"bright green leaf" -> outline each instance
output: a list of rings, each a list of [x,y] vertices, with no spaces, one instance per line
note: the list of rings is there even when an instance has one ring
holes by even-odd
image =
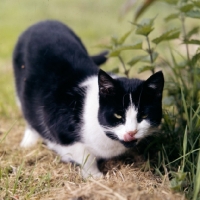
[[[170,181],[171,189],[173,189],[175,191],[181,191],[182,186],[184,181],[185,181],[187,174],[187,173],[180,171],[178,172],[171,172],[171,174],[174,178]]]
[[[177,29],[172,29],[174,30],[170,30],[164,33],[160,36],[152,40],[153,43],[158,44],[163,41],[165,41],[173,39],[178,38],[180,34],[180,31]]]
[[[132,45],[123,45],[116,48],[112,51],[110,52],[109,57],[113,57],[120,56],[118,55],[122,52],[120,51],[129,50],[138,50],[142,49],[142,42],[140,42],[142,41],[138,42]]]
[[[178,172],[177,173],[177,177],[179,181],[184,181],[187,175],[187,173],[185,172],[180,171]],[[185,147],[184,146],[185,150],[186,152],[187,139],[187,135],[186,133],[186,138],[184,142],[186,143],[184,145]]]
[[[192,57],[191,61],[191,65],[193,66],[197,65],[196,64],[200,59],[200,53],[198,53]]]
[[[166,36],[165,37],[166,34],[165,33],[159,37],[156,38],[151,41],[156,44],[156,45],[163,41],[164,41]]]
[[[156,17],[152,18],[146,18],[141,21],[140,25],[143,25],[141,26],[147,25],[152,26],[154,23],[154,21]]]
[[[144,62],[151,63],[151,59],[150,55],[145,56],[144,59],[143,57],[141,61]],[[159,54],[157,52],[153,52],[152,55],[152,59],[154,63],[157,58]]]
[[[131,59],[127,64],[131,66],[132,66],[138,62],[143,60],[142,59],[146,57],[146,55],[144,56],[138,56]]]
[[[145,66],[141,67],[138,71],[138,73],[141,73],[145,71],[153,70],[154,68],[154,66]]]
[[[200,40],[192,39],[191,40],[187,40],[182,43],[186,44],[189,44],[200,45]]]
[[[116,57],[120,55],[121,51],[113,50],[115,51],[110,52],[110,55],[109,53],[108,57]]]
[[[150,18],[152,19],[143,19],[141,23],[139,24],[134,24],[137,26],[136,33],[137,34],[147,36],[154,30],[153,25],[155,18]]]
[[[142,27],[138,27],[137,31],[136,29],[136,34],[141,35],[147,36],[155,29],[149,26],[140,26]]]
[[[181,186],[182,182],[181,181],[177,181],[176,178],[173,178],[170,182],[170,188],[175,191],[180,191],[181,190]]]
[[[123,44],[129,35],[131,34],[132,30],[131,30],[126,33],[119,39],[118,44]]]
[[[116,36],[112,36],[111,39],[111,43],[115,45],[119,44],[118,43],[118,37]]]
[[[199,31],[199,26],[197,27],[195,27],[187,33],[186,38],[188,38],[188,39],[193,35],[198,33]]]
[[[179,8],[180,11],[186,13],[184,12],[189,12],[191,10],[193,10],[191,9],[195,6],[194,5],[189,3],[184,5],[183,5],[180,7]]]
[[[142,62],[151,63],[151,60],[150,55],[147,55],[143,56],[138,56],[131,59],[127,64],[131,66],[132,66],[138,62],[141,61]],[[157,58],[159,54],[157,52],[153,52],[152,56],[153,60],[154,63]]]
[[[177,31],[175,31],[168,35],[168,38],[167,36],[166,40],[170,40],[179,38],[180,32],[178,29]]]
[[[200,11],[198,10],[192,10],[188,12],[187,11],[186,16],[193,18],[200,18]]]
[[[174,19],[178,19],[179,15],[179,13],[174,13],[169,15],[165,18],[163,19],[167,22],[170,21]]]
[[[119,72],[119,68],[117,67],[111,70],[111,72],[115,74],[118,74]]]

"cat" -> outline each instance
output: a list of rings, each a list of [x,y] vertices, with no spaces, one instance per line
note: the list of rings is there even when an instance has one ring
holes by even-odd
[[[90,57],[81,41],[69,27],[60,22],[51,20],[46,20],[33,25],[26,30],[19,38],[13,53],[13,62],[16,90],[16,94],[24,117],[27,125],[20,147],[29,147],[37,143],[38,139],[42,138],[49,148],[53,150],[59,154],[64,162],[74,162],[81,165],[82,176],[86,178],[91,175],[95,177],[103,176],[97,166],[98,159],[108,159],[123,154],[127,149],[136,145],[140,140],[153,133],[156,127],[160,124],[162,116],[162,95],[164,83],[163,73],[160,71],[152,75],[145,81],[137,79],[130,79],[123,77],[113,76],[99,69],[98,65],[102,64],[106,59],[105,53],[96,56]]]

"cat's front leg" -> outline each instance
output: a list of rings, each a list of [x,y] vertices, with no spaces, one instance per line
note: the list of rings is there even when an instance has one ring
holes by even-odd
[[[91,176],[91,177],[95,178],[99,178],[103,176],[103,175],[99,170],[97,166],[97,162],[96,158],[92,153],[88,151],[84,144],[78,142],[74,144],[66,146],[64,146],[47,141],[47,146],[51,149],[55,151],[60,155],[63,162],[74,162],[80,165],[81,167],[81,171],[83,178],[87,178]]]
[[[41,137],[40,137],[39,133],[37,133],[27,122],[27,124],[24,134],[23,138],[20,144],[21,147],[26,148],[34,146],[38,141]]]
[[[84,155],[84,161],[81,166],[81,170],[83,178],[93,177],[94,178],[99,178],[103,177],[103,173],[100,172],[97,166],[97,162],[96,158],[92,155],[88,153]]]

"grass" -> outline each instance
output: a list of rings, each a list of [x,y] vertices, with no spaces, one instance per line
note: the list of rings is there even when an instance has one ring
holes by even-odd
[[[18,144],[22,135],[20,131],[24,130],[22,125],[17,124],[13,128],[3,143],[1,145],[0,187],[0,199],[79,199],[135,199],[136,197],[142,199],[161,199],[183,199],[181,195],[177,194],[172,194],[167,186],[167,182],[163,182],[160,177],[153,175],[150,171],[146,172],[142,172],[139,165],[133,164],[125,164],[123,160],[112,160],[103,164],[104,172],[107,171],[106,175],[103,179],[97,180],[90,179],[86,180],[81,179],[80,168],[72,165],[60,162],[59,158],[52,152],[47,149],[45,145],[39,144],[34,148],[27,150],[19,149]],[[16,137],[10,137],[15,134]]]
[[[45,145],[39,144],[30,149],[23,149],[19,148],[25,125],[21,114],[15,103],[15,95],[12,71],[12,50],[20,33],[32,24],[38,21],[46,19],[58,19],[69,25],[81,38],[91,55],[99,52],[99,48],[93,48],[96,44],[109,41],[110,37],[114,34],[120,36],[130,29],[130,19],[132,19],[132,13],[128,14],[123,21],[119,22],[118,19],[119,9],[124,2],[123,0],[115,1],[110,1],[104,0],[96,2],[83,0],[70,0],[66,1],[62,0],[37,0],[33,1],[19,0],[2,0],[0,3],[0,19],[2,19],[0,25],[0,199],[98,199],[185,199],[181,194],[174,194],[170,189],[170,184],[174,183],[174,187],[178,186],[182,187],[185,182],[184,176],[186,170],[193,174],[193,178],[190,182],[194,188],[194,196],[188,198],[196,200],[199,194],[199,157],[194,156],[193,152],[196,148],[199,136],[196,138],[196,142],[186,134],[189,129],[190,133],[196,125],[196,118],[200,118],[198,108],[195,112],[187,103],[184,91],[182,94],[182,102],[184,102],[185,115],[187,123],[187,129],[182,125],[185,135],[182,145],[180,142],[178,147],[174,147],[172,142],[171,147],[179,149],[178,159],[182,161],[180,168],[175,167],[171,161],[169,153],[169,146],[162,146],[163,150],[158,153],[156,174],[151,172],[152,168],[150,161],[144,162],[143,157],[132,151],[133,155],[117,159],[113,159],[102,164],[101,168],[106,176],[99,180],[89,179],[84,181],[80,175],[80,168],[71,164],[62,163],[57,155],[47,149]],[[177,132],[176,128],[176,123],[173,121],[176,116],[172,117],[167,113],[164,117],[165,133],[171,134],[171,140],[167,139],[166,143],[170,143]],[[168,7],[159,4],[159,9],[160,13],[156,20],[159,29],[153,33],[152,38],[156,37],[159,32],[164,32],[166,25],[162,22],[161,18],[166,12]],[[118,60],[111,58],[103,68],[107,70],[119,66]],[[144,14],[144,17],[155,17],[158,11],[158,7],[153,7]],[[170,58],[170,53],[162,46],[157,48]],[[173,22],[166,26],[176,27],[179,22]],[[193,22],[187,21],[187,27],[193,26]],[[130,41],[139,39],[139,37],[130,37]],[[175,55],[176,59],[181,60],[181,56]],[[165,173],[159,171],[162,166]],[[143,78],[147,75],[143,74],[139,76]],[[195,157],[192,164],[191,157]],[[169,181],[168,173],[172,177]],[[186,141],[190,141],[189,145]],[[177,137],[177,142],[180,138]]]

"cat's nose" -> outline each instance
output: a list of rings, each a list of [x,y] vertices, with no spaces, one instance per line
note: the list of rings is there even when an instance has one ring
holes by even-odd
[[[137,129],[136,130],[127,132],[124,136],[124,141],[127,142],[135,140],[137,138],[134,137],[137,132],[138,132]]]
[[[137,129],[136,130],[128,132],[128,134],[132,137],[138,132]]]

